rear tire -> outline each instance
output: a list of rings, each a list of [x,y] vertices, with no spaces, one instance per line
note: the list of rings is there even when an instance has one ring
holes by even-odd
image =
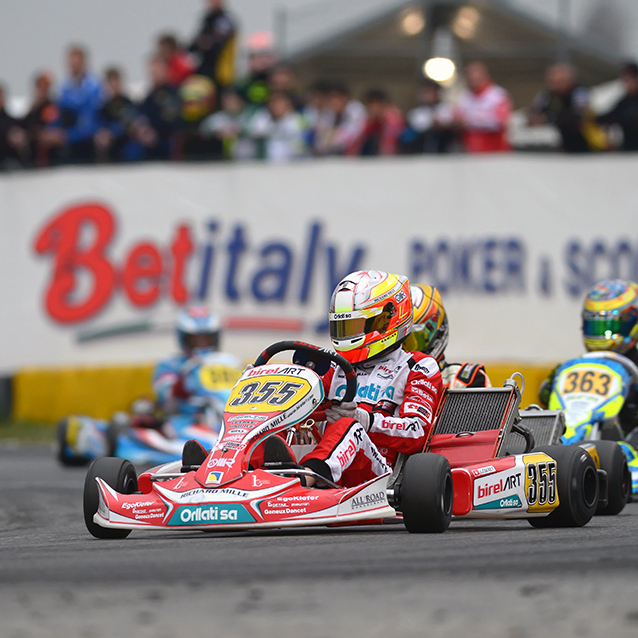
[[[451,521],[453,497],[453,488],[451,470],[448,460],[441,455],[430,453],[422,453],[410,456],[406,461],[402,472],[400,506],[406,528],[411,533],[441,533],[447,530]]]
[[[99,477],[117,492],[124,494],[131,494],[137,492],[137,476],[133,466],[128,460],[110,457],[104,457],[94,460],[88,470],[85,482],[83,503],[85,524],[88,530],[94,537],[103,539],[126,538],[132,530],[104,528],[94,523],[93,516],[98,511],[99,501],[99,489],[95,479]]]
[[[86,466],[90,461],[88,457],[70,454],[68,449],[67,440],[69,428],[69,417],[59,420],[56,431],[56,436],[57,458],[61,464],[70,467],[77,467]]]
[[[559,502],[559,506],[547,516],[527,519],[531,525],[538,528],[565,527],[580,527],[586,525],[592,518],[598,505],[599,489],[597,469],[592,457],[583,449],[577,446],[565,445],[536,447],[532,452],[543,452],[555,460],[557,467],[557,486]]]
[[[594,443],[600,460],[600,469],[607,471],[608,489],[608,503],[606,507],[597,508],[596,515],[615,515],[621,512],[627,503],[631,491],[632,479],[625,454],[620,446],[614,441],[601,440]]]
[[[613,420],[607,422],[602,425],[600,433],[600,438],[605,441],[611,441],[615,442],[623,439],[624,433],[617,420]]]

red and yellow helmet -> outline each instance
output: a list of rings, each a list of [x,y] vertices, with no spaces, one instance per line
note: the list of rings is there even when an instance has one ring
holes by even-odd
[[[583,337],[586,348],[590,351],[604,350],[625,353],[635,347],[638,340],[638,284],[629,281],[619,280],[606,280],[598,283],[592,288],[586,297],[582,314],[582,325]]]
[[[355,272],[345,277],[336,287],[331,297],[329,320],[331,341],[334,348],[351,363],[358,363],[379,355],[393,346],[400,344],[409,333],[412,323],[412,305],[407,277],[373,270]]]
[[[403,344],[403,348],[408,352],[419,351],[431,355],[438,361],[442,359],[449,337],[448,321],[440,293],[436,287],[418,284],[410,287],[414,316],[411,334],[406,339]]]

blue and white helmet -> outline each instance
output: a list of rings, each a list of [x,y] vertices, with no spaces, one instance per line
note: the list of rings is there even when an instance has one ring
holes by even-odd
[[[212,352],[218,350],[221,325],[219,317],[211,313],[207,307],[193,305],[186,308],[180,312],[177,320],[176,331],[178,340],[183,353],[188,356],[198,353]]]

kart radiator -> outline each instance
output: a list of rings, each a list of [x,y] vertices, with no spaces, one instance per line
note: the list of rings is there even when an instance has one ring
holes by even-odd
[[[489,445],[494,456],[498,455],[502,439],[508,436],[518,416],[518,408],[521,398],[520,392],[513,380],[503,387],[454,389],[448,389],[445,393],[438,410],[430,442],[432,447],[438,439],[448,438],[440,435],[453,435],[457,437],[472,433],[485,433],[481,438],[482,446]],[[493,438],[488,434],[493,431]],[[491,443],[487,442],[490,437]]]
[[[554,411],[531,408],[520,412],[521,421],[521,425],[530,430],[534,438],[535,446],[544,445],[551,445],[560,444],[560,440],[565,430],[565,419],[563,411]],[[525,447],[525,440],[520,434],[510,431],[507,436],[503,440],[502,449],[510,453],[520,453],[524,451]]]

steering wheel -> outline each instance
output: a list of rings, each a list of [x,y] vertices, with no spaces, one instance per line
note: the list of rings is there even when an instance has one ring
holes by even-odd
[[[351,365],[344,357],[333,351],[317,346],[303,342],[290,340],[275,343],[264,350],[254,362],[255,367],[266,364],[274,355],[284,351],[301,351],[313,356],[307,356],[307,361],[312,361],[316,358],[331,361],[341,368],[345,375],[346,381],[346,390],[341,402],[349,402],[353,400],[356,394],[357,388],[357,380],[356,373]]]

